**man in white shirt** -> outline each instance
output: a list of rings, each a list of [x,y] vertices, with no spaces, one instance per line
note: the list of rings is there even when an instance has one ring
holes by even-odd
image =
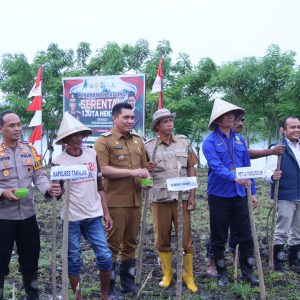
[[[284,245],[287,240],[288,244],[288,259],[290,267],[292,267],[297,270],[300,266],[300,146],[299,142],[300,130],[300,122],[297,117],[289,116],[282,122],[283,141],[283,145],[285,145],[285,151],[281,157],[281,170],[276,170],[278,156],[269,156],[266,165],[266,171],[265,180],[271,183],[271,198],[274,199],[274,190],[275,182],[280,179],[278,194],[278,200],[277,220],[274,241],[274,266],[276,271],[283,272],[285,271],[284,264],[285,258]]]

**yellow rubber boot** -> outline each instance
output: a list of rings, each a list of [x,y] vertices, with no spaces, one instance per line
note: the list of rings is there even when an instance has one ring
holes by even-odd
[[[159,254],[160,260],[163,276],[162,281],[158,284],[162,287],[166,288],[170,286],[172,279],[172,253],[170,252],[158,252]]]
[[[193,265],[192,254],[187,254],[183,256],[183,280],[189,290],[194,293],[198,291],[198,289],[196,285],[195,285],[193,273]]]

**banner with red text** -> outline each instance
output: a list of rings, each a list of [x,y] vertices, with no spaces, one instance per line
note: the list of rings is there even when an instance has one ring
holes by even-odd
[[[72,115],[93,130],[93,136],[87,141],[92,142],[101,134],[110,130],[113,125],[111,114],[113,105],[122,102],[128,102],[133,106],[135,118],[134,130],[142,136],[144,136],[145,104],[145,74],[138,74],[136,75],[125,75],[101,76],[63,78],[63,99],[64,111],[68,111]]]

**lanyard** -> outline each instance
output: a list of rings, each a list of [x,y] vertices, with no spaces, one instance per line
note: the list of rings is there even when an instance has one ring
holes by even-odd
[[[222,136],[218,133],[217,133],[219,137],[222,141],[226,148],[226,149],[230,156],[232,160],[233,166],[235,169],[235,163],[234,152],[235,146],[234,141],[234,137],[232,140],[232,146],[233,152],[230,151],[230,149],[225,141]]]

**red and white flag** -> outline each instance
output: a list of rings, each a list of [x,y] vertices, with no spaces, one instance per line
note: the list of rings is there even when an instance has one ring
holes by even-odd
[[[162,58],[160,58],[158,70],[156,78],[152,87],[151,93],[155,93],[157,92],[159,93],[159,97],[158,108],[159,109],[163,108],[163,104],[162,89],[163,70],[162,67]]]
[[[29,94],[28,97],[29,98],[36,96],[41,96],[42,94],[42,67],[39,67],[37,76],[36,81]]]
[[[30,105],[27,107],[27,111],[35,111],[42,110],[42,96],[35,96],[32,101]]]
[[[36,111],[29,125],[29,127],[33,127],[42,125],[42,112],[43,111],[40,110]]]
[[[36,81],[33,87],[28,96],[30,99],[30,97],[34,97],[32,101],[28,107],[27,106],[27,111],[35,111],[35,113],[29,125],[29,127],[35,127],[33,132],[28,141],[34,144],[38,154],[41,155],[42,153],[42,67],[39,67],[37,76]]]
[[[31,135],[28,141],[34,145],[37,155],[41,156],[42,148],[42,125],[41,125],[34,127],[34,130]]]
[[[38,126],[36,126],[32,134],[29,139],[29,143],[30,142],[33,144],[38,141],[41,141],[42,139],[42,126],[40,125]]]

